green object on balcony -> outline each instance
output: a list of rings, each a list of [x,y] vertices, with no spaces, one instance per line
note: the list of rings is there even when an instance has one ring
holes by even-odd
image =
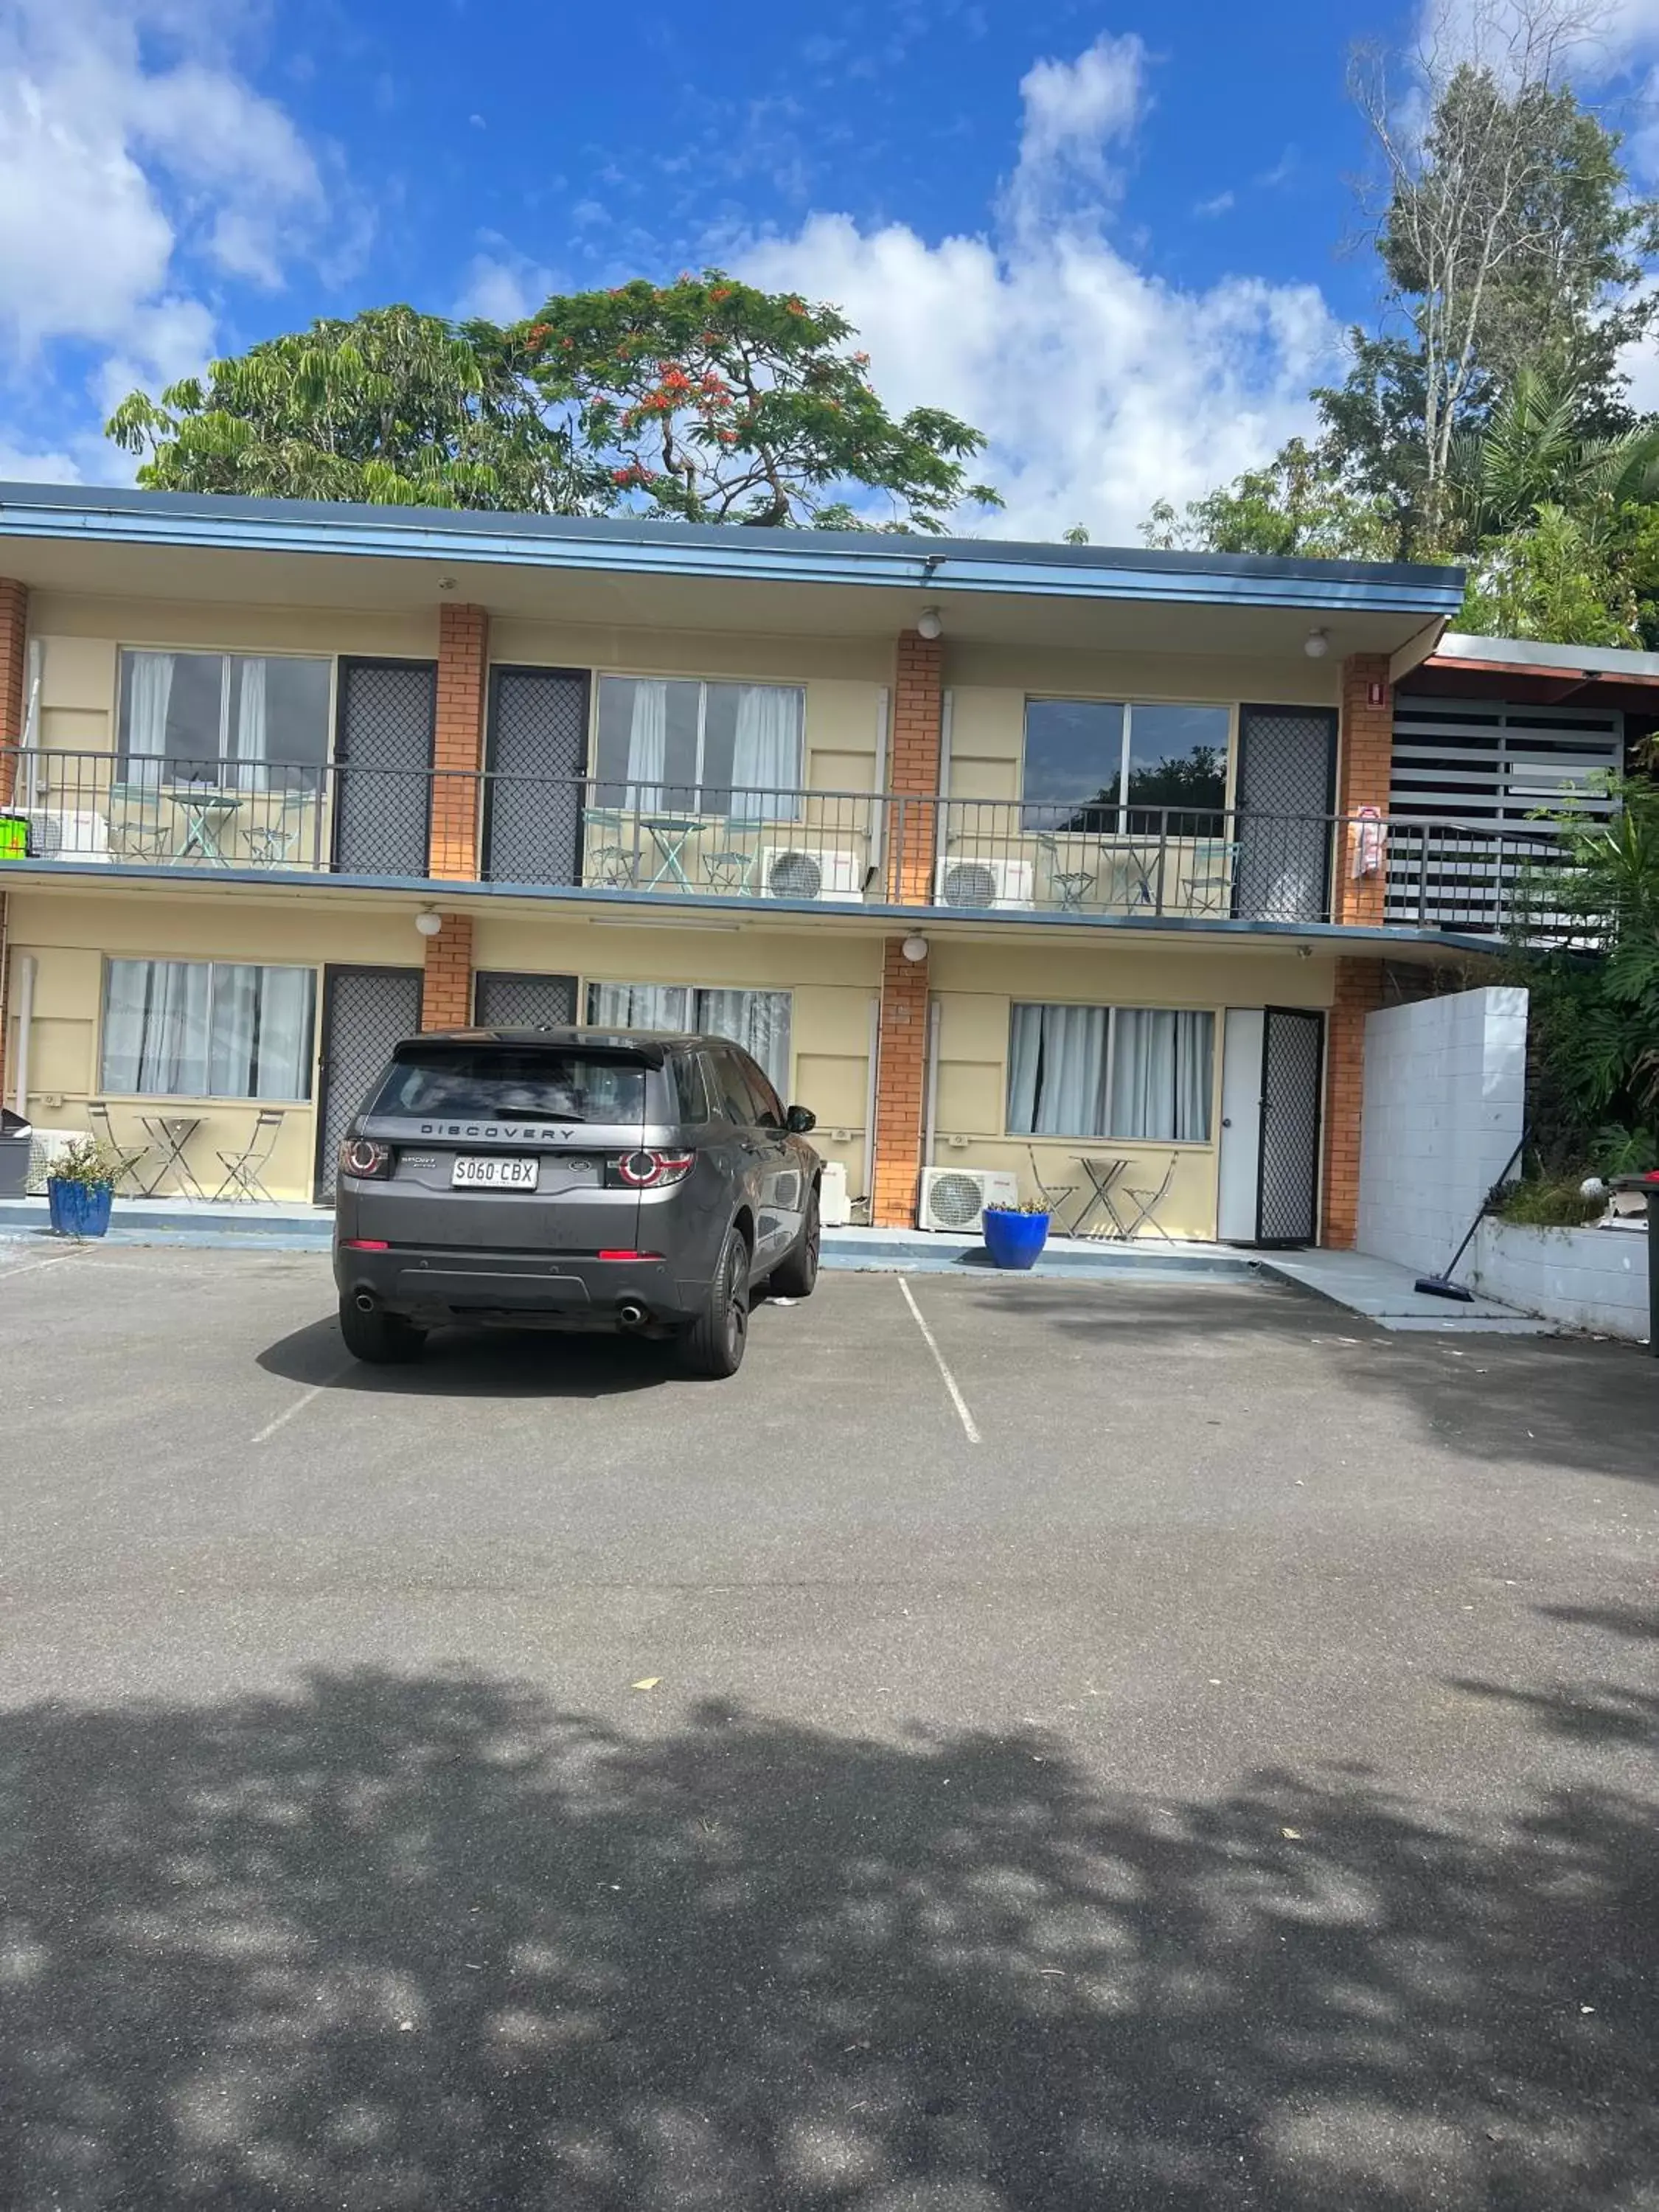
[[[28,840],[28,824],[26,817],[21,815],[0,813],[0,860],[21,860],[27,857]]]

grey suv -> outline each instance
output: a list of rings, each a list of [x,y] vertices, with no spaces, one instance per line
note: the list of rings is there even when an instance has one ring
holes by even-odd
[[[676,1337],[691,1371],[716,1377],[734,1374],[744,1356],[751,1285],[799,1298],[814,1289],[819,1261],[819,1155],[804,1140],[815,1119],[804,1107],[783,1108],[764,1073],[745,1052],[720,1037],[577,1029],[435,1032],[404,1039],[340,1146],[333,1262],[345,1345],[359,1359],[382,1364],[416,1358],[427,1331],[450,1322]]]

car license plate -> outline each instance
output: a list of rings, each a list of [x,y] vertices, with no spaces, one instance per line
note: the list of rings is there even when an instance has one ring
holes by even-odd
[[[459,1156],[454,1159],[452,1173],[452,1187],[535,1190],[538,1183],[539,1160],[534,1157],[510,1156]]]

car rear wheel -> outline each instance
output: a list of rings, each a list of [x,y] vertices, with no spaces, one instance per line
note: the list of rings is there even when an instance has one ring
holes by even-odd
[[[802,1299],[811,1295],[816,1285],[819,1268],[821,1242],[820,1204],[816,1186],[809,1195],[802,1231],[796,1244],[774,1270],[768,1286],[772,1294],[781,1297]]]
[[[735,1226],[730,1231],[703,1309],[682,1337],[682,1361],[690,1373],[712,1379],[723,1379],[735,1374],[741,1364],[746,1345],[750,1285],[749,1252],[741,1234]]]
[[[340,1301],[340,1328],[348,1351],[359,1361],[377,1364],[407,1364],[419,1358],[425,1334],[406,1320],[376,1308],[366,1312],[359,1309],[350,1296]]]

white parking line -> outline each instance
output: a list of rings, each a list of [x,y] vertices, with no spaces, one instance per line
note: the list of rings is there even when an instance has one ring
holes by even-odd
[[[16,1277],[59,1265],[82,1256],[79,1251],[55,1255],[50,1258],[10,1266],[0,1262],[0,1282],[9,1280]]]
[[[982,1441],[962,1392],[944,1357],[932,1331],[921,1313],[911,1291],[907,1279],[901,1275],[898,1279],[900,1289],[920,1331],[932,1354],[969,1442],[977,1444]]]
[[[357,1363],[349,1358],[316,1386],[312,1386],[268,1423],[251,1438],[251,1444],[257,1445],[269,1439],[325,1391],[334,1387]]]

